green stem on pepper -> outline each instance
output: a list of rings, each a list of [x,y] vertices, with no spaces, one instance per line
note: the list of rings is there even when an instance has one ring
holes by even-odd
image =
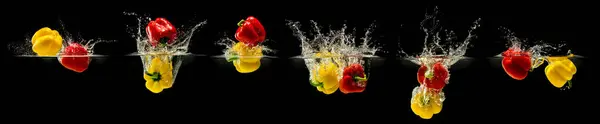
[[[421,105],[422,107],[430,105],[429,104],[430,100],[430,96],[427,96],[429,95],[425,92],[424,92],[421,99]]]
[[[239,59],[239,55],[238,57],[237,53],[233,52],[229,52],[226,54],[226,58],[227,62],[231,62],[235,60],[238,60]]]
[[[544,58],[536,58],[538,59],[534,60],[534,62],[533,62],[531,67],[529,71],[532,72],[533,72],[534,69],[540,66],[546,61],[548,61]]]
[[[237,24],[240,28],[243,24],[245,20],[243,19],[237,23]]]
[[[160,37],[159,44],[162,46],[166,46],[168,44],[169,38],[165,37],[161,38]]]
[[[434,74],[432,70],[430,69],[428,69],[425,74],[425,77],[428,79],[430,79],[434,77]]]
[[[160,81],[161,79],[161,74],[157,72],[151,73],[145,72],[146,75],[150,76],[153,81]]]
[[[323,83],[312,80],[311,79],[310,84],[313,86],[318,87],[323,85]]]

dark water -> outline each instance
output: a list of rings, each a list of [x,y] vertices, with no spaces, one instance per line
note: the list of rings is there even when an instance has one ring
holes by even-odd
[[[58,27],[58,20],[62,20],[68,31],[85,39],[99,38],[119,41],[111,44],[96,44],[94,53],[109,56],[92,58],[89,69],[82,73],[75,73],[66,69],[54,58],[15,57],[10,50],[3,59],[5,67],[3,77],[2,103],[6,103],[6,112],[18,116],[28,117],[47,112],[78,111],[69,114],[87,113],[96,114],[107,112],[120,115],[126,112],[165,113],[176,115],[189,115],[205,120],[216,120],[246,118],[269,121],[273,118],[280,118],[286,121],[301,120],[362,121],[401,123],[440,123],[481,122],[562,121],[575,123],[593,118],[598,109],[595,100],[597,96],[597,82],[594,77],[597,69],[593,40],[584,39],[585,26],[582,17],[587,17],[581,10],[569,8],[585,8],[565,5],[547,6],[484,6],[454,5],[440,6],[440,12],[444,13],[443,26],[454,30],[460,39],[464,38],[468,29],[476,18],[482,18],[481,29],[477,34],[478,38],[472,42],[466,54],[467,58],[450,67],[450,82],[444,89],[446,97],[442,111],[429,120],[422,120],[409,109],[412,89],[418,85],[416,78],[417,66],[407,60],[401,59],[397,51],[401,49],[409,53],[418,53],[422,48],[424,35],[419,26],[428,5],[405,4],[392,7],[370,7],[380,9],[352,9],[344,13],[330,14],[343,7],[334,9],[302,10],[294,9],[284,14],[275,14],[272,9],[294,8],[282,6],[263,11],[257,10],[239,11],[235,13],[209,13],[196,8],[171,10],[135,9],[116,9],[99,12],[92,8],[75,11],[58,11],[36,16],[26,12],[9,14],[9,34],[3,35],[8,43],[22,42],[40,28],[45,26]],[[345,95],[338,91],[331,95],[323,95],[308,83],[309,74],[303,60],[289,58],[300,54],[300,43],[286,24],[286,19],[299,21],[306,26],[312,20],[324,25],[338,25],[345,22],[352,27],[364,28],[376,20],[377,27],[373,35],[374,42],[383,47],[371,63],[369,84],[363,93]],[[126,32],[127,25],[136,25],[136,19],[122,15],[122,11],[145,12],[155,17],[165,17],[177,25],[191,25],[190,20],[208,21],[192,39],[189,52],[209,56],[185,56],[173,87],[158,94],[153,94],[145,88],[140,57],[126,55],[136,52],[134,39]],[[565,41],[575,54],[585,56],[573,60],[578,70],[573,79],[573,89],[561,90],[552,86],[547,80],[543,71],[545,64],[528,75],[526,79],[519,81],[510,78],[501,67],[499,58],[493,58],[507,48],[498,27],[507,27],[520,36],[534,40],[542,40],[550,42]],[[253,73],[243,74],[236,72],[234,67],[223,58],[209,57],[222,54],[223,48],[215,44],[226,35],[233,36],[238,21],[252,14],[261,21],[267,31],[268,46],[276,51],[275,58],[263,58],[260,69]],[[60,114],[43,114],[49,116]]]
[[[142,76],[142,65],[139,57],[116,57],[94,58],[88,70],[83,73],[75,73],[62,67],[57,60],[48,58],[13,58],[18,65],[27,65],[11,72],[8,77],[15,80],[6,83],[6,90],[9,98],[16,100],[15,103],[40,103],[67,108],[72,104],[89,105],[100,103],[105,107],[112,106],[150,107],[154,104],[166,105],[175,109],[199,109],[206,113],[219,112],[265,112],[269,115],[278,115],[277,113],[293,114],[299,112],[319,112],[323,111],[368,113],[367,117],[387,119],[419,120],[410,110],[411,90],[418,85],[416,74],[418,67],[407,60],[376,58],[371,59],[370,77],[367,89],[362,93],[344,95],[338,91],[331,95],[324,95],[309,84],[309,74],[302,59],[263,58],[261,67],[255,73],[243,74],[236,72],[232,64],[221,58],[186,56],[173,87],[158,94],[153,94],[145,88]],[[575,59],[578,71],[573,80],[573,88],[569,90],[561,90],[552,86],[547,80],[543,72],[543,68],[538,68],[522,81],[513,80],[503,70],[500,64],[500,59],[479,59],[469,58],[460,61],[450,68],[450,84],[445,87],[446,99],[443,110],[429,121],[444,121],[475,118],[495,119],[502,118],[541,119],[549,117],[575,116],[580,98],[585,98],[586,87],[590,86],[592,73],[585,58]],[[531,117],[531,114],[544,115]]]

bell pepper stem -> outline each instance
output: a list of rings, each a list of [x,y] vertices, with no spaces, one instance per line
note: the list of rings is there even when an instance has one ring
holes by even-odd
[[[153,73],[145,72],[146,75],[150,76],[153,81],[157,81],[161,80],[161,76],[160,73],[156,72]]]
[[[236,60],[240,58],[236,56],[232,56],[234,57],[229,57],[227,58],[227,62],[231,62]]]
[[[567,82],[567,89],[570,89],[572,86],[572,82],[573,81],[569,80]]]
[[[366,74],[363,74],[363,78],[362,78],[359,76],[355,76],[354,79],[355,80],[358,82],[361,81],[367,81],[367,79]]]
[[[226,54],[226,58],[227,62],[231,62],[240,58],[238,57],[240,56],[236,55],[238,54],[232,51],[230,51]]]
[[[240,28],[243,24],[245,20],[243,19],[237,23],[237,24]]]
[[[532,66],[529,71],[532,72],[533,72],[534,69],[542,65],[546,60],[545,58],[537,58],[537,60],[536,58],[532,64]]]
[[[430,98],[426,92],[424,92],[421,99],[422,101],[421,102],[422,106],[428,106],[430,101]]]
[[[434,77],[434,74],[432,70],[428,69],[425,74],[425,77],[428,79],[430,79]]]

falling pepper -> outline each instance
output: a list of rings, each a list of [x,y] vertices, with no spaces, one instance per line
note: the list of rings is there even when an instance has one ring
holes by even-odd
[[[351,64],[351,65],[346,67],[343,72],[343,77],[340,81],[340,91],[346,94],[351,93],[357,93],[362,92],[366,89],[367,79],[366,75],[363,68],[361,64],[356,63],[355,64]]]
[[[432,65],[431,64],[431,69],[426,66],[428,65],[422,64],[418,71],[417,76],[418,81],[420,84],[424,84],[427,88],[430,88],[438,90],[442,89],[447,83],[449,79],[449,72],[447,68],[440,62],[437,62]]]
[[[415,114],[424,119],[431,119],[434,114],[438,114],[442,110],[443,102],[440,98],[440,94],[437,94],[433,92],[426,91],[427,89],[428,88],[416,87],[418,88],[416,92],[411,99],[411,109]]]
[[[320,63],[314,67],[313,66],[311,77],[312,75],[311,85],[315,86],[316,87],[318,91],[322,92],[325,94],[331,94],[335,92],[339,87],[339,75],[338,73],[339,69],[337,65],[331,61],[327,61]]]
[[[546,67],[545,69],[545,73],[547,78],[553,86],[559,88],[563,87],[566,83],[569,83],[569,87],[571,85],[570,82],[577,70],[576,67],[572,61],[566,57],[547,57],[547,59],[549,63]]]
[[[175,27],[167,20],[164,18],[157,18],[153,21],[150,21],[147,26],[146,28],[147,38],[148,36],[148,41],[154,48],[158,45],[164,46],[167,45],[173,44],[177,35],[177,31]]]
[[[160,59],[166,57],[164,56],[160,55],[158,56],[154,56],[154,57],[151,61],[149,68],[147,70],[144,75],[144,79],[146,80],[146,84],[145,85],[147,89],[154,93],[159,93],[163,91],[163,89],[166,89],[172,87],[173,83],[173,70],[172,63],[168,60],[166,60]]]
[[[80,73],[84,71],[88,68],[90,61],[90,57],[86,55],[88,55],[88,49],[84,46],[78,43],[69,43],[69,44],[62,52],[59,61],[64,67],[70,70]],[[67,56],[68,57],[63,57],[63,56]]]
[[[31,40],[32,45],[32,49],[37,55],[42,56],[56,56],[62,47],[63,42],[63,38],[61,36],[58,31],[50,29],[51,28],[45,27],[44,27],[35,32]]]
[[[527,76],[529,71],[532,69],[532,65],[530,52],[524,51],[515,48],[511,48],[506,51],[502,53],[503,58],[502,61],[502,66],[506,73],[512,78],[518,80],[523,80]]]
[[[264,28],[262,24],[255,17],[251,16],[250,16],[245,19],[246,20],[241,20],[238,24],[238,28],[235,34],[235,38],[239,41],[247,44],[247,45],[252,47],[257,45],[265,40],[266,33]]]

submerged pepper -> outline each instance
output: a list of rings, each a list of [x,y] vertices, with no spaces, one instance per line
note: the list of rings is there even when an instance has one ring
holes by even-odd
[[[346,67],[343,72],[343,77],[340,81],[340,90],[341,92],[346,94],[351,93],[358,93],[363,92],[366,88],[367,82],[367,78],[362,65],[357,63],[355,63]]]
[[[321,63],[320,63],[314,67],[313,66],[311,77],[312,75],[311,85],[315,86],[316,87],[318,91],[322,92],[325,94],[331,94],[338,90],[339,86],[339,69],[337,65],[331,61],[325,61]]]
[[[160,59],[164,57],[165,56],[155,56],[151,61],[149,68],[147,70],[144,75],[144,79],[146,80],[146,84],[145,85],[147,89],[154,93],[159,93],[163,91],[163,89],[166,89],[172,87],[173,83],[173,68],[172,64],[170,60],[166,60]]]
[[[88,48],[78,43],[69,43],[69,44],[62,52],[59,61],[64,67],[70,70],[80,73],[86,70],[88,67],[91,60],[89,56],[87,56],[89,53]]]
[[[228,54],[227,60],[230,62],[233,62],[234,66],[238,72],[243,73],[250,73],[255,71],[259,68],[261,63],[260,61],[263,55],[262,50],[262,46],[256,46],[252,47],[245,44],[241,42],[238,42],[233,46]]]
[[[438,114],[442,109],[443,102],[440,94],[428,91],[426,93],[427,88],[416,87],[419,88],[416,92],[411,99],[411,109],[415,114],[424,119],[431,119],[434,114]]]
[[[502,53],[503,58],[502,61],[502,66],[506,73],[512,78],[518,80],[523,80],[527,76],[529,72],[532,67],[531,57],[531,53],[527,51],[523,51],[518,49],[511,48],[506,51]]]
[[[427,88],[431,88],[433,89],[440,90],[448,83],[449,77],[449,72],[447,68],[441,63],[443,62],[436,62],[429,68],[424,64],[422,64],[418,71],[417,76],[418,81],[420,84],[424,84]]]
[[[249,46],[255,46],[259,44],[260,43],[264,42],[266,34],[265,30],[262,24],[255,17],[251,16],[250,16],[245,19],[246,20],[241,20],[238,24],[238,28],[235,34],[235,38],[240,42],[242,42],[248,45]]]
[[[548,57],[547,59],[549,63],[546,67],[545,69],[545,73],[547,78],[554,87],[560,88],[562,87],[573,78],[573,76],[576,72],[577,71],[576,67],[572,61],[566,57]]]

